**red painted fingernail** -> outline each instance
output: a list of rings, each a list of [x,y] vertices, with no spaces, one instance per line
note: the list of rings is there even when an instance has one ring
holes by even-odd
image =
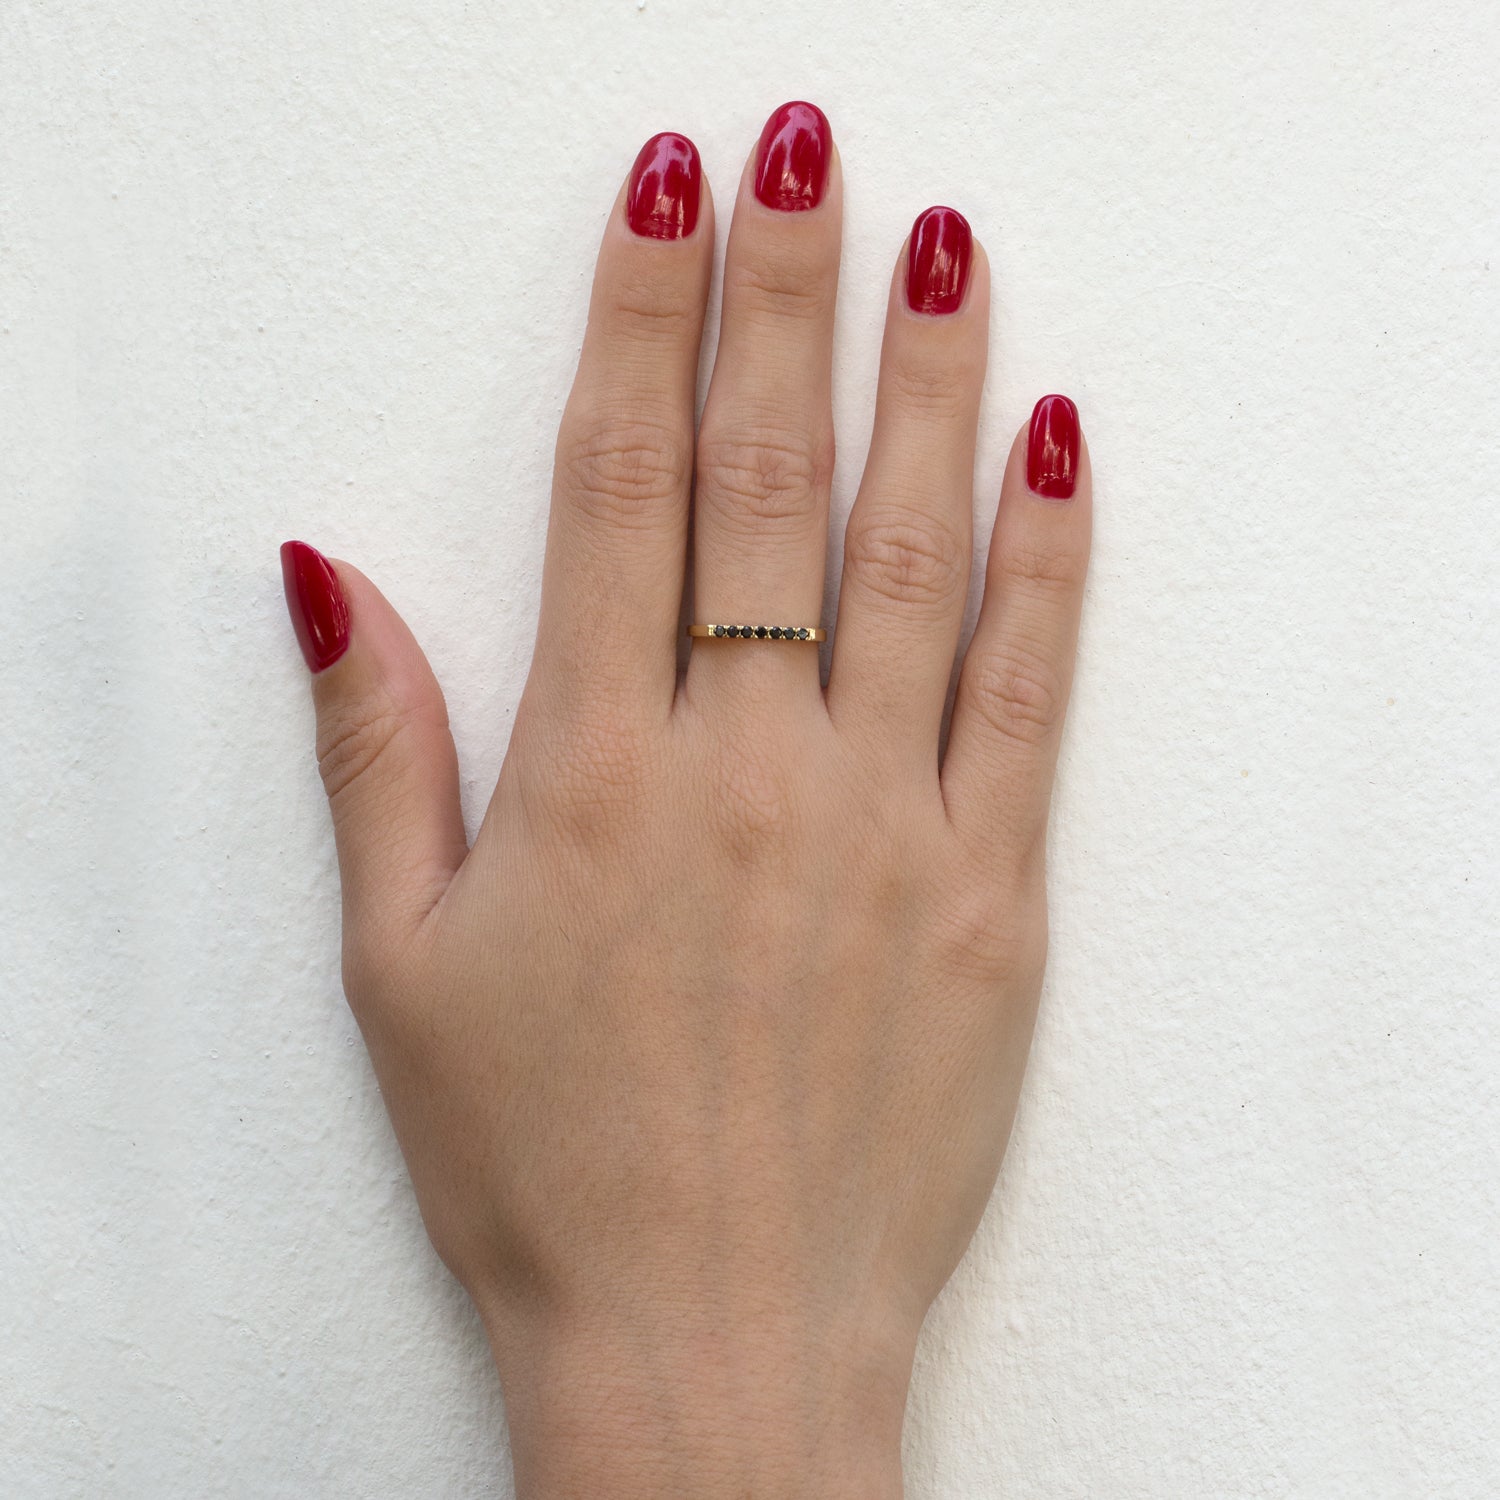
[[[328,560],[314,548],[304,542],[293,540],[283,544],[280,552],[287,604],[297,639],[309,669],[316,674],[335,663],[345,652],[349,643],[349,612],[337,575]]]
[[[701,161],[695,145],[682,134],[667,132],[654,135],[641,149],[632,168],[626,201],[627,222],[636,235],[661,240],[676,240],[692,235],[698,220],[702,176]]]
[[[773,209],[790,212],[815,209],[821,201],[827,184],[832,154],[831,131],[827,118],[819,108],[807,102],[793,101],[780,106],[768,119],[760,135],[754,179],[754,192],[761,203]]]
[[[1080,428],[1077,407],[1066,395],[1046,395],[1037,402],[1030,423],[1027,452],[1027,483],[1032,491],[1045,497],[1064,500],[1072,498],[1076,486],[1080,447]]]
[[[930,315],[946,315],[957,311],[963,301],[972,263],[972,231],[964,216],[950,207],[935,206],[924,210],[916,219],[911,234],[907,261],[906,292],[909,307],[914,311]]]

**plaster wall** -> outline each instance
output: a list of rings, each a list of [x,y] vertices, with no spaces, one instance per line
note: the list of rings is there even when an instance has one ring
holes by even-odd
[[[534,628],[552,441],[579,342],[598,231],[639,140],[664,127],[694,135],[722,205],[770,107],[806,95],[829,111],[849,182],[835,390],[842,448],[834,510],[847,514],[867,434],[888,269],[914,213],[933,201],[962,207],[993,258],[996,311],[975,512],[986,535],[1009,437],[1039,392],[1064,389],[1080,403],[1097,471],[1096,555],[1052,832],[1052,964],[1019,1129],[987,1222],[927,1325],[906,1431],[912,1497],[1385,1500],[1498,1494],[1497,930],[1500,209],[1499,10],[1443,0],[1293,4],[602,0],[549,4],[6,2],[0,32],[0,1493],[12,1497],[508,1495],[503,1415],[476,1321],[428,1247],[338,977],[338,891],[303,670],[282,610],[276,545],[295,534],[359,563],[408,617],[449,692],[473,825],[503,754]]]

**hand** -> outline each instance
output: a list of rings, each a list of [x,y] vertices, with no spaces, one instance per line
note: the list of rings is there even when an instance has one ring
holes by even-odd
[[[611,211],[599,257],[586,340],[559,438],[536,651],[497,788],[472,850],[467,849],[444,701],[417,644],[369,580],[297,542],[284,549],[289,603],[314,676],[320,764],[333,814],[344,894],[346,982],[435,1247],[480,1309],[504,1388],[520,1495],[899,1495],[901,1419],[918,1328],[981,1218],[1009,1133],[1032,1030],[1046,947],[1044,856],[1050,786],[1071,672],[1090,533],[1089,465],[1071,401],[1045,397],[1011,449],[989,553],[982,615],[963,661],[945,756],[939,735],[970,577],[974,455],[990,306],[987,260],[957,212],[926,210],[894,268],[872,445],[848,529],[827,688],[812,641],[697,638],[681,670],[683,582],[691,570],[693,620],[782,627],[819,623],[833,455],[829,368],[842,219],[840,164],[821,112],[802,103],[775,112],[740,180],[723,279],[722,329],[710,394],[695,438],[695,375],[714,244],[714,208],[692,144],[671,134],[648,142]]]

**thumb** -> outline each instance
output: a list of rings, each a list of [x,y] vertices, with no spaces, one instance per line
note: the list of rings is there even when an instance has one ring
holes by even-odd
[[[383,947],[410,934],[436,903],[467,853],[459,796],[457,759],[441,691],[420,647],[400,617],[370,581],[345,562],[334,563],[305,542],[288,541],[281,549],[284,586],[293,626],[310,671],[317,719],[317,758],[332,814],[342,883],[346,952],[351,937]]]

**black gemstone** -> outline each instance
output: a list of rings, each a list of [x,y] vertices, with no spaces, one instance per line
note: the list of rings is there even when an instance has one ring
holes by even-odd
[[[739,627],[741,638],[751,638],[754,633],[753,627],[746,625],[742,625]]]
[[[809,632],[807,628],[801,626],[796,633],[798,639],[804,639],[808,638]]]
[[[768,633],[767,627],[763,626],[756,626],[754,632],[757,638],[763,639],[767,637]]]
[[[780,639],[782,634],[781,627],[771,627],[769,632],[771,639]]]
[[[795,627],[783,627],[783,638],[788,639],[795,639],[797,633]]]
[[[723,637],[726,632],[726,627],[720,624],[713,627],[713,634],[717,637]]]

